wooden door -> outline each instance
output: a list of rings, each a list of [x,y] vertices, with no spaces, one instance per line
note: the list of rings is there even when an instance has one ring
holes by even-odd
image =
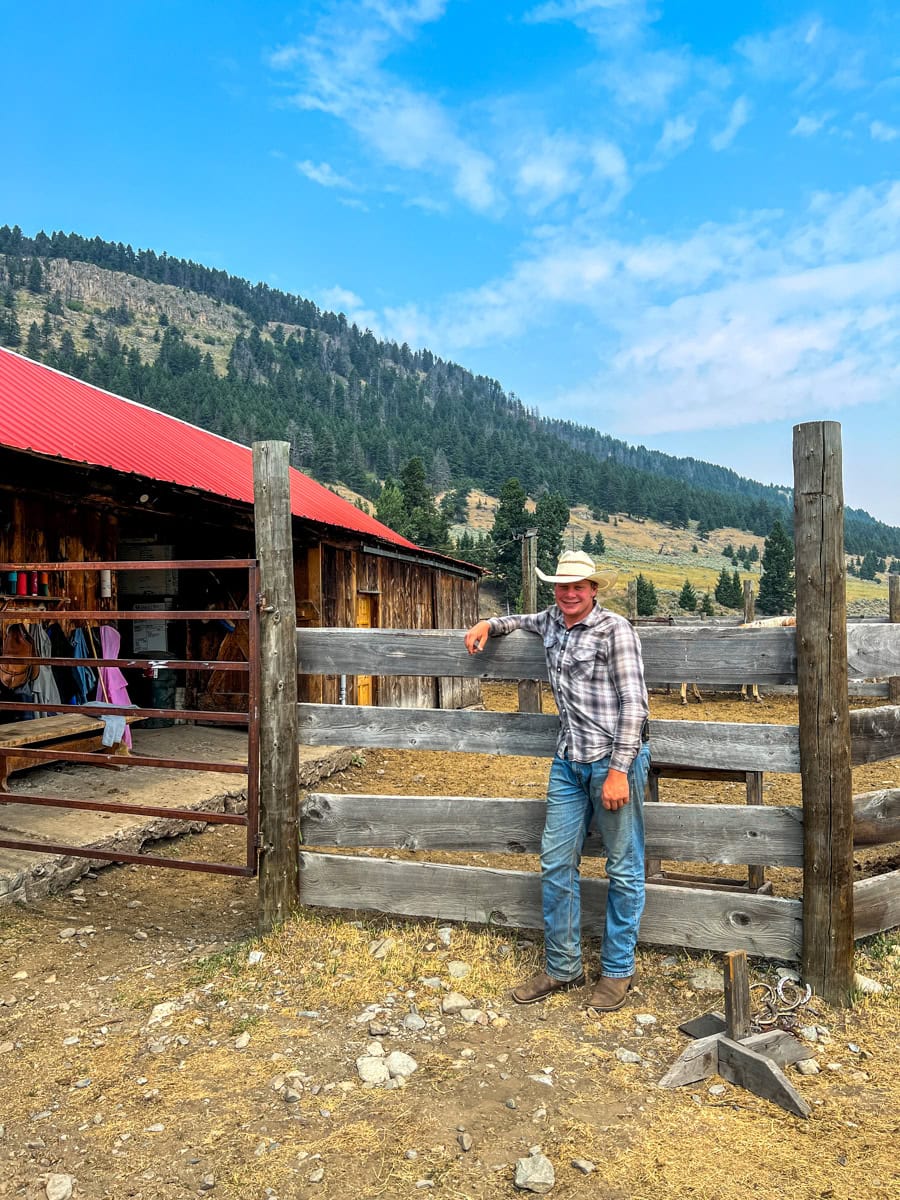
[[[376,628],[376,596],[366,593],[357,593],[356,604],[355,624],[357,628]],[[371,705],[375,704],[374,695],[374,681],[372,675],[356,676],[356,703],[360,705]]]

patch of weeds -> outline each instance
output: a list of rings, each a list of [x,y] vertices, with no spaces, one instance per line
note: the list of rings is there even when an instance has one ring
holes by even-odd
[[[893,953],[895,949],[900,948],[900,931],[891,931],[886,933],[879,933],[857,943],[857,952],[867,959],[873,962],[882,962]]]
[[[194,987],[209,982],[219,975],[225,973],[236,976],[240,973],[246,961],[249,942],[240,942],[198,960],[193,965],[190,971],[190,982]]]

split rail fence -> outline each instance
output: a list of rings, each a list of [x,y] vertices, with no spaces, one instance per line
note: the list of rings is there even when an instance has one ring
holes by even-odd
[[[794,467],[797,628],[747,630],[676,626],[641,629],[648,683],[699,678],[709,683],[797,684],[799,725],[652,721],[651,744],[655,765],[675,773],[761,780],[762,772],[797,773],[801,778],[802,806],[649,804],[645,811],[648,859],[749,865],[751,881],[738,891],[707,886],[679,887],[651,872],[640,939],[645,943],[748,953],[800,963],[803,976],[825,1000],[846,1004],[852,991],[854,939],[900,925],[900,870],[854,883],[854,824],[860,844],[898,838],[898,792],[852,797],[851,766],[900,757],[900,705],[849,713],[848,680],[900,675],[900,626],[846,624],[840,426],[818,421],[794,429]],[[297,816],[289,781],[264,778],[291,755],[261,755],[262,877],[271,880],[260,918],[264,928],[298,903],[534,928],[542,924],[538,873],[338,853],[347,849],[474,851],[485,853],[538,853],[544,806],[534,799],[311,794]],[[270,723],[266,695],[279,698],[274,750],[289,736],[304,743],[533,756],[553,755],[558,720],[545,714],[400,709],[284,703],[295,669],[309,674],[433,675],[515,680],[545,679],[545,664],[539,639],[523,633],[494,640],[474,659],[464,649],[461,631],[305,629],[266,656],[267,617],[293,611],[289,563],[274,571],[263,570],[264,590],[280,598],[263,606],[263,742]],[[754,867],[795,866],[803,870],[802,901],[752,891]],[[583,879],[586,932],[601,932],[606,881]],[[299,874],[291,847],[302,834]],[[266,812],[282,833],[267,835]],[[748,787],[749,799],[762,799],[761,787]],[[263,569],[266,546],[258,544]]]

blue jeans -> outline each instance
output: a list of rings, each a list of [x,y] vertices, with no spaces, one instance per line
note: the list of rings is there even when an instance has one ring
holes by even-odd
[[[581,906],[579,865],[584,842],[594,817],[607,858],[608,893],[601,953],[601,974],[615,978],[628,978],[634,973],[636,944],[645,895],[643,798],[650,765],[649,745],[643,744],[629,771],[629,803],[614,812],[603,808],[600,797],[609,767],[609,757],[589,764],[555,757],[549,777],[546,815],[541,848],[542,890],[547,974],[562,981],[577,979],[583,971],[581,948]]]

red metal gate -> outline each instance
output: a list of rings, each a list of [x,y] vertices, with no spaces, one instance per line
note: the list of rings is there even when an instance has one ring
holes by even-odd
[[[247,776],[247,814],[199,811],[19,793],[0,792],[0,802],[105,813],[117,813],[245,827],[246,849],[244,865],[170,858],[46,842],[0,838],[2,848],[70,855],[74,857],[141,864],[248,877],[257,874],[259,838],[259,723],[260,701],[259,606],[259,569],[256,559],[227,559],[223,560],[197,560],[0,564],[0,575],[4,580],[12,573],[41,578],[43,573],[56,575],[77,572],[119,572],[158,570],[247,570],[247,608],[190,611],[174,609],[144,610],[82,610],[41,608],[41,596],[28,592],[4,596],[0,615],[0,630],[53,614],[74,622],[99,624],[117,621],[208,621],[247,622],[248,662],[154,658],[149,663],[156,670],[232,671],[248,675],[248,712],[218,712],[170,708],[126,707],[103,703],[65,704],[0,700],[0,710],[49,714],[85,713],[89,716],[120,715],[133,718],[164,718],[248,726],[248,764],[73,751],[64,748],[0,747],[0,763],[11,757],[39,762],[55,761],[243,774]],[[0,664],[23,667],[29,664],[90,668],[113,667],[147,670],[147,658],[83,658],[0,654]],[[40,734],[40,724],[35,721],[35,734]]]

